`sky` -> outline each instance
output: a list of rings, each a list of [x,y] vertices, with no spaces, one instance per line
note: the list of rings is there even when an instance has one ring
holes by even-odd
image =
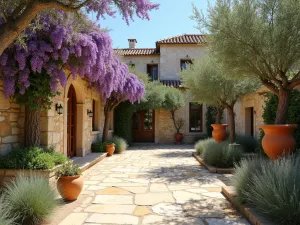
[[[189,18],[192,14],[192,2],[205,13],[208,5],[207,0],[152,0],[153,3],[160,3],[160,9],[150,12],[150,21],[137,18],[136,17],[134,22],[130,22],[129,27],[118,13],[115,18],[108,17],[105,19],[101,19],[98,22],[102,28],[108,28],[113,41],[113,48],[128,48],[128,39],[133,38],[137,39],[137,48],[155,48],[155,42],[161,39],[184,34],[196,34],[201,32],[195,28],[196,23]],[[213,4],[213,0],[209,1]]]

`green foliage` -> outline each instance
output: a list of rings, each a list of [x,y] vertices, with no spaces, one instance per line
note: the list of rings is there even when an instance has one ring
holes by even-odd
[[[111,142],[115,144],[115,153],[121,153],[127,149],[128,145],[126,141],[127,140],[125,140],[122,138],[115,136],[111,139]]]
[[[212,133],[213,129],[211,126],[211,124],[214,124],[216,119],[217,111],[216,107],[210,106],[208,106],[206,113],[206,125],[207,133],[209,137],[212,137]]]
[[[98,141],[94,143],[91,145],[91,148],[92,152],[96,152],[101,153],[106,152],[106,150],[105,143],[101,142],[102,141]]]
[[[5,200],[4,195],[0,194],[0,224],[3,225],[16,225],[15,221],[17,220],[16,215],[10,215],[8,209],[8,205],[6,199]]]
[[[248,204],[257,212],[268,218],[276,224],[283,224],[296,225],[300,224],[300,194],[299,190],[300,184],[300,156],[292,156],[290,157],[284,158],[274,161],[266,160],[259,162],[243,162],[240,167],[236,167],[237,175],[244,178],[236,179],[235,184],[241,189],[237,194],[243,193],[243,197]],[[247,185],[241,184],[242,182],[247,183]],[[242,173],[238,171],[242,169]]]
[[[238,99],[242,96],[255,91],[260,85],[256,80],[248,78],[243,79],[235,80],[228,78],[228,73],[221,64],[216,61],[213,57],[209,55],[209,56],[204,59],[200,60],[194,60],[193,64],[187,65],[187,69],[181,72],[181,77],[182,77],[184,86],[187,88],[193,99],[197,102],[215,106],[222,106],[226,107],[226,105],[233,106]]]
[[[290,124],[298,124],[298,128],[294,131],[294,136],[296,140],[296,149],[300,149],[300,109],[299,105],[300,101],[300,94],[298,91],[294,90],[295,91],[292,91],[290,97],[291,95],[290,103],[288,108],[288,112],[287,123]],[[276,113],[278,102],[278,98],[276,95],[268,93],[267,96],[265,104],[264,111],[262,116],[265,124],[274,124],[276,117]],[[262,140],[264,134],[262,131],[261,134],[261,138]]]
[[[298,50],[300,45],[300,39],[299,35],[300,29],[300,19],[299,15],[300,5],[300,1],[288,0],[267,0],[242,1],[230,0],[217,0],[215,4],[209,9],[207,18],[204,18],[196,7],[194,7],[194,18],[198,24],[199,29],[207,29],[211,35],[209,36],[210,47],[219,61],[225,64],[227,70],[232,71],[232,75],[242,76],[243,75],[258,77],[273,84],[276,91],[282,86],[282,82],[285,78],[292,79],[299,70],[299,64],[300,54]],[[293,75],[288,76],[285,71],[297,71]],[[284,73],[278,77],[279,71]]]
[[[6,203],[8,207],[6,209],[12,217],[17,217],[18,224],[27,225],[37,225],[42,223],[52,212],[57,205],[56,196],[55,190],[51,188],[47,180],[43,178],[31,176],[32,177],[17,177],[16,180],[8,184],[7,188],[4,193]]]
[[[261,171],[261,166],[263,163],[263,159],[261,158],[255,158],[250,160],[244,159],[238,164],[235,165],[235,169],[233,179],[232,177],[233,185],[236,190],[237,194],[237,198],[241,203],[245,203],[246,201],[246,191],[250,189],[253,183],[253,176],[259,171]]]
[[[55,174],[57,178],[61,177],[62,176],[72,176],[79,175],[81,174],[81,170],[79,165],[77,164],[73,164],[72,161],[69,161],[63,165],[57,170]]]
[[[120,105],[115,108],[114,115],[114,134],[117,136],[122,138],[126,140],[128,144],[132,144],[132,118],[133,114],[136,110],[136,105],[132,105],[131,103],[127,102],[121,102]]]
[[[179,109],[184,106],[185,103],[184,96],[181,90],[174,88],[170,88],[169,86],[166,90],[165,95],[165,97],[162,108],[163,107],[166,110],[171,111],[175,111]]]
[[[1,157],[0,162],[0,168],[11,169],[28,169],[36,170],[51,169],[55,166],[59,164],[61,164],[67,161],[67,159],[63,154],[54,152],[55,151],[44,150],[43,148],[33,147],[28,147],[30,148],[20,149],[14,149],[6,155]]]
[[[52,93],[50,85],[51,81],[50,75],[43,69],[41,73],[31,73],[29,77],[30,85],[30,86],[26,89],[24,94],[17,94],[19,93],[17,90],[15,95],[17,102],[21,105],[25,105],[30,108],[34,110],[47,110],[51,108],[51,104],[52,104],[51,98],[56,97],[54,96],[59,95],[59,92]]]
[[[196,151],[198,155],[200,155],[207,149],[209,149],[207,148],[213,144],[211,143],[215,143],[215,142],[212,138],[208,138],[208,139],[201,140],[196,143],[195,146]]]
[[[250,136],[237,135],[236,138],[236,143],[241,145],[244,151],[244,152],[248,153],[252,153],[256,152],[259,147],[259,143],[254,137]]]
[[[197,142],[195,146],[198,155],[199,153],[203,159],[207,164],[220,168],[229,168],[233,167],[234,164],[239,162],[242,158],[243,152],[242,148],[238,146],[233,146],[228,143],[229,142],[218,143],[216,142],[212,139],[204,139],[206,140],[201,140]]]

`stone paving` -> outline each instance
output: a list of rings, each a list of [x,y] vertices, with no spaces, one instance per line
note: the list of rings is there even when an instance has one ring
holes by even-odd
[[[155,225],[191,225],[195,224],[200,225],[248,225],[248,222],[238,214],[220,192],[224,181],[226,181],[228,176],[223,175],[211,174],[192,157],[192,146],[142,146],[140,147],[132,147],[125,153],[106,158],[102,161],[91,168],[84,172],[85,183],[83,192],[81,194],[84,199],[59,225],[70,225],[129,224],[138,225],[142,224]]]

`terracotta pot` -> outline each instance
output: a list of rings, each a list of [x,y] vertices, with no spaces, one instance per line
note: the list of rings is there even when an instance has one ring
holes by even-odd
[[[115,150],[115,144],[106,144],[106,148],[107,156],[112,156]]]
[[[57,183],[57,187],[58,191],[64,200],[71,201],[78,199],[77,198],[81,192],[83,187],[83,178],[81,175],[78,175],[74,176],[63,176],[58,179]]]
[[[219,143],[221,143],[225,140],[226,136],[226,127],[229,125],[225,124],[212,124],[210,125],[214,128],[213,129],[212,135],[215,141]]]
[[[293,136],[293,131],[297,128],[297,124],[287,124],[285,125],[261,125],[260,128],[264,131],[265,135],[262,141],[262,145],[265,152],[268,156],[270,159],[275,160],[282,156],[290,154],[294,150],[296,142]]]
[[[183,135],[182,133],[176,133],[175,136],[176,144],[181,144],[182,143]]]

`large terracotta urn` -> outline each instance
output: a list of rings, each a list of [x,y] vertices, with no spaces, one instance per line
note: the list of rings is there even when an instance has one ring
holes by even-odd
[[[57,187],[58,191],[62,197],[64,199],[68,201],[73,201],[77,199],[83,188],[83,177],[80,175],[76,175],[74,176],[61,176],[57,181]]]
[[[226,127],[229,125],[225,124],[212,124],[210,125],[214,128],[213,129],[212,135],[215,141],[219,143],[223,142],[225,140],[226,136]]]
[[[275,160],[282,156],[287,155],[292,153],[295,147],[296,142],[293,136],[293,131],[297,128],[297,124],[288,124],[284,125],[261,125],[260,128],[264,131],[265,135],[262,140],[262,145],[265,152],[268,156],[270,159]]]
[[[115,144],[113,143],[108,143],[107,142],[106,147],[107,156],[112,156],[115,150]]]

